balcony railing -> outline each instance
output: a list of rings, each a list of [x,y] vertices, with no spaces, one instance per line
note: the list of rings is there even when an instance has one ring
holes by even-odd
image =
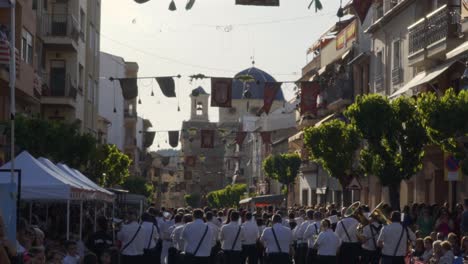
[[[377,76],[376,74],[374,81],[375,89],[376,91],[380,91],[383,90],[384,86],[383,85],[383,81],[384,79],[382,74],[378,74]]]
[[[410,56],[421,51],[442,40],[447,38],[460,36],[461,30],[461,24],[460,26],[461,16],[459,10],[449,8],[445,5],[408,27],[409,33],[409,54]]]
[[[68,73],[66,76],[65,81],[57,80],[60,78],[54,77],[50,78],[49,73],[42,73],[42,83],[44,84],[42,88],[42,96],[51,97],[66,97],[76,99],[78,90],[76,86],[73,82],[71,77]]]
[[[401,67],[397,67],[392,70],[392,83],[395,84],[401,83],[403,80],[403,69]]]
[[[78,40],[80,32],[78,21],[72,15],[68,14],[44,14],[41,19],[41,29],[40,31],[44,37],[68,37],[76,41]]]

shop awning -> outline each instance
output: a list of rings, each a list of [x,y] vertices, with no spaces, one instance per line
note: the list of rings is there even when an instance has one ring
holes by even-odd
[[[456,48],[446,54],[447,61],[448,60],[450,60],[459,56],[467,52],[468,52],[468,41],[466,41],[460,45]],[[466,55],[468,55],[467,53]]]
[[[302,140],[302,138],[304,133],[305,132],[301,131],[299,132],[294,135],[290,137],[289,138],[288,142],[293,142],[298,140]]]
[[[318,127],[323,124],[327,122],[328,121],[332,120],[335,116],[335,113],[331,114],[321,120],[314,125],[314,127]]]
[[[451,66],[456,62],[454,61],[450,61],[429,71],[422,72],[417,75],[410,81],[405,85],[390,96],[389,98],[393,99],[398,97],[412,89],[418,86],[429,82],[433,80],[448,69]]]

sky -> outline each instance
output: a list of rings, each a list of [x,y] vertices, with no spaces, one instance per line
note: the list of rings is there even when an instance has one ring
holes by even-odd
[[[140,80],[138,84],[142,103],[137,106],[138,114],[152,122],[154,131],[180,130],[184,120],[188,120],[190,115],[190,102],[189,95],[192,89],[202,85],[209,94],[210,90],[210,79],[189,82],[188,76],[200,73],[210,76],[223,77],[232,77],[237,73],[252,66],[252,60],[256,61],[255,66],[269,73],[278,81],[294,81],[300,78],[302,69],[307,63],[306,51],[318,38],[325,31],[337,21],[336,13],[340,0],[322,0],[324,9],[316,13],[314,9],[307,9],[310,0],[280,0],[280,7],[235,6],[235,0],[197,0],[191,10],[185,10],[186,0],[175,0],[177,11],[168,11],[170,0],[151,0],[144,4],[138,4],[132,0],[104,0],[102,4],[100,50],[121,57],[126,61],[133,61],[139,64],[139,76],[143,77],[183,75],[180,79],[176,79],[176,88],[177,98],[164,98],[156,82],[151,80]],[[168,148],[166,132],[161,132],[156,135],[152,150]],[[210,121],[218,121],[217,108],[210,108]],[[293,96],[292,87],[285,86],[283,91],[287,99]],[[155,96],[150,96],[152,88]],[[178,103],[181,111],[177,111]]]

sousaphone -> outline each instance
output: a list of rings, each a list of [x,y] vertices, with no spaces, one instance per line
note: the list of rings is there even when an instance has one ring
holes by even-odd
[[[384,204],[385,203],[381,202],[373,209],[369,216],[369,218],[372,218],[378,221],[382,224],[386,225],[391,224],[391,222],[389,218],[385,215],[382,208],[383,208]]]
[[[358,200],[358,202],[355,202],[352,204],[345,210],[344,217],[353,217],[363,226],[368,225],[369,223],[369,221],[365,215],[363,214],[361,209],[360,208],[361,204]]]

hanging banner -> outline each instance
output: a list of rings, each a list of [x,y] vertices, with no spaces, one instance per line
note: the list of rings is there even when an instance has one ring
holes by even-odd
[[[318,82],[302,82],[301,85],[301,96],[300,109],[301,115],[307,114],[311,114],[316,115],[317,113],[317,98],[320,92],[320,87]]]
[[[460,165],[460,161],[454,157],[455,156],[449,153],[444,153],[444,177],[446,181],[461,181],[463,177],[463,176]]]
[[[201,148],[213,148],[214,146],[214,130],[201,130]]]
[[[119,80],[122,91],[123,98],[126,100],[129,100],[134,99],[138,96],[138,92],[137,79],[135,78],[124,78],[120,79],[117,80]]]
[[[336,50],[339,50],[345,47],[345,43],[346,39],[345,35],[345,31],[342,31],[337,35],[336,40]]]
[[[194,167],[196,163],[196,157],[194,156],[185,156],[185,166],[190,167]]]
[[[346,27],[345,32],[346,43],[350,43],[356,38],[357,28],[357,20],[354,20],[351,24]]]
[[[362,24],[365,19],[370,8],[372,6],[373,0],[353,0],[353,2],[352,4],[355,11],[361,22]]]
[[[241,145],[242,145],[247,135],[247,132],[243,132],[239,131],[238,133],[237,131],[235,142],[236,140],[236,144]]]
[[[272,104],[275,99],[278,92],[281,88],[282,83],[280,82],[267,82],[265,83],[264,94],[264,104],[262,108],[263,111],[267,114],[269,114]]]
[[[279,0],[236,0],[236,5],[248,5],[265,6],[279,6],[280,4]]]
[[[468,0],[461,0],[461,18],[463,19],[468,17]]]
[[[175,89],[175,85],[173,77],[157,77],[155,78],[159,85],[162,92],[166,97],[176,97]]]
[[[144,134],[144,148],[148,148],[152,145],[154,141],[155,135],[156,132],[151,132],[145,131]]]
[[[267,132],[260,132],[263,144],[271,144],[271,132],[269,131],[265,131]]]
[[[168,132],[169,142],[170,146],[174,148],[178,146],[179,140],[179,131],[170,131]]]
[[[217,107],[230,108],[232,105],[232,79],[230,78],[212,78],[211,81],[211,106],[213,107]]]

